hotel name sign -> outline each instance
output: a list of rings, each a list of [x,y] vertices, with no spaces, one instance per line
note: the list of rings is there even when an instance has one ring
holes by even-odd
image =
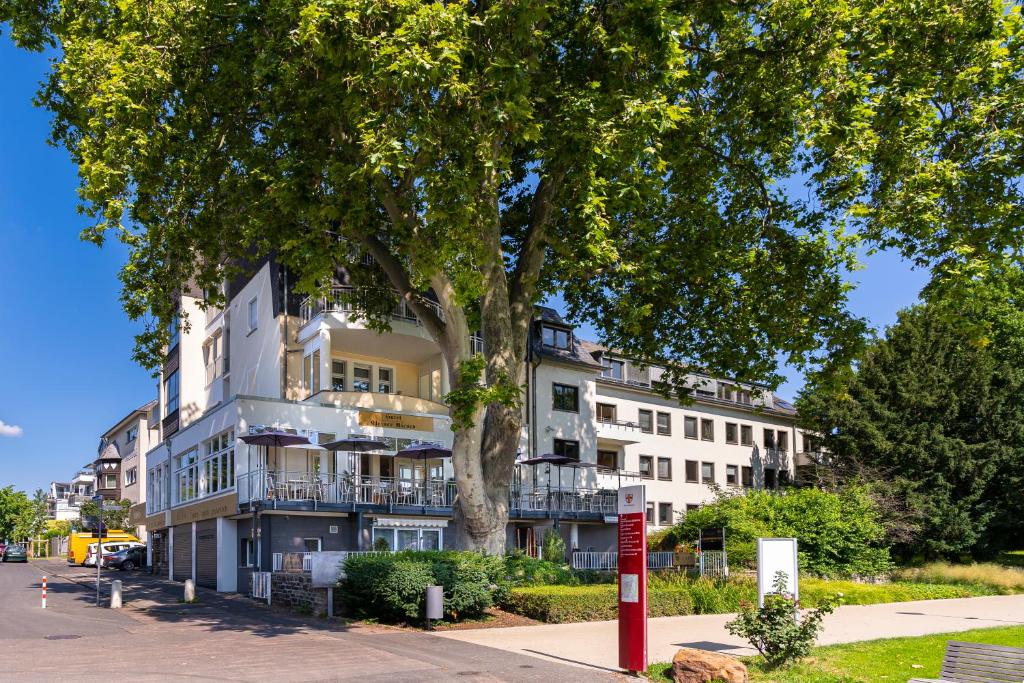
[[[236,514],[238,510],[237,494],[231,494],[184,507],[171,510],[171,525],[186,523]]]
[[[424,431],[434,431],[434,418],[413,416],[390,413],[382,413],[367,411],[359,411],[358,416],[359,426]]]

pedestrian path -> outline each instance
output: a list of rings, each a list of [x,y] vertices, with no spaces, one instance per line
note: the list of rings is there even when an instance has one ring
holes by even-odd
[[[823,634],[818,644],[831,644],[893,637],[922,635],[1010,625],[1024,625],[1024,595],[935,600],[859,606],[843,606],[825,618]],[[617,670],[617,621],[603,621],[518,627],[499,629],[459,630],[440,632],[437,636],[491,647],[564,663],[601,669]],[[692,647],[735,654],[755,654],[746,642],[726,631],[724,626],[734,615],[698,615],[694,616],[651,618],[648,623],[648,649],[650,662],[669,661],[680,647]]]

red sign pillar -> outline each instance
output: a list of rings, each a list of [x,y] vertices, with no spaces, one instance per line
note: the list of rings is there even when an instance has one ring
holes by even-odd
[[[618,568],[619,590],[618,594],[619,666],[627,671],[636,672],[645,671],[647,666],[647,544],[645,486],[640,485],[620,488],[618,495]]]

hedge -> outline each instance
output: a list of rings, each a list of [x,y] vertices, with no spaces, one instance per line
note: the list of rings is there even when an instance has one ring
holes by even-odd
[[[618,617],[617,586],[604,584],[581,586],[545,586],[512,588],[502,603],[502,607],[508,611],[549,623],[562,623],[586,621],[614,620]],[[648,591],[648,604],[649,616],[673,616],[693,614],[693,607],[689,592],[684,589],[654,589]]]

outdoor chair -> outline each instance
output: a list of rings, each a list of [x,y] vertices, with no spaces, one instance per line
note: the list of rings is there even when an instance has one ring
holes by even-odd
[[[928,679],[918,678],[910,679],[909,683],[1021,683],[1024,679],[1024,649],[1020,648],[956,641],[948,641],[939,679]]]
[[[412,483],[403,481],[400,482],[395,490],[395,498],[394,502],[397,504],[413,504],[414,502],[415,495]]]

